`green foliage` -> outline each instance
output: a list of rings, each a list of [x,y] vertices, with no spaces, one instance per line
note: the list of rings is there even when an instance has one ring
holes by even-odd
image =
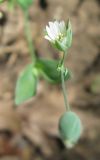
[[[0,0],[0,4],[4,2],[6,0]]]
[[[65,112],[60,119],[59,124],[59,129],[60,135],[63,141],[66,146],[66,147],[70,148],[74,146],[74,145],[78,140],[79,139],[82,132],[82,125],[80,120],[78,116],[73,112],[69,111],[70,112]]]
[[[18,0],[18,2],[22,9],[25,10],[27,9],[32,5],[33,1],[34,0]]]
[[[32,5],[33,1],[34,0],[0,0],[0,4],[4,2],[5,1],[9,2],[8,3],[8,7],[11,9],[14,8],[15,5],[18,1],[18,3],[23,10],[26,10]]]
[[[59,61],[58,60],[54,60],[42,59],[38,59],[35,66],[39,71],[40,75],[41,75],[48,81],[52,83],[60,83],[61,81],[61,73],[58,71],[57,70]],[[66,76],[64,77],[67,81],[70,77],[70,74],[68,70],[67,74],[63,74]]]
[[[16,88],[15,97],[15,101],[16,105],[18,105],[22,103],[32,97],[35,96],[37,87],[37,82],[38,76],[43,76],[43,78],[44,78],[48,81],[55,84],[61,82],[61,74],[58,70],[57,72],[58,62],[57,60],[38,59],[37,60],[37,61],[34,67],[33,66],[32,64],[28,65],[23,72],[22,72],[17,81]],[[69,71],[67,72],[65,72],[67,73],[63,75],[66,77],[64,77],[67,81],[70,77],[70,75]]]
[[[35,96],[37,87],[37,78],[35,72],[34,74],[33,65],[31,64],[27,66],[24,70],[19,77],[17,81],[15,96],[15,101],[16,105],[18,105],[22,103],[32,97]]]

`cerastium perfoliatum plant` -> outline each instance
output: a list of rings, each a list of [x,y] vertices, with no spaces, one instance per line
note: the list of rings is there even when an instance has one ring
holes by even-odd
[[[59,72],[61,77],[62,88],[64,99],[66,110],[66,111],[61,117],[59,121],[59,132],[62,139],[66,147],[70,148],[74,146],[74,145],[78,140],[79,139],[82,132],[82,126],[81,122],[79,118],[75,113],[71,111],[70,106],[68,102],[67,95],[67,93],[65,89],[65,80],[68,80],[70,76],[70,73],[68,69],[67,68],[66,69],[64,64],[65,58],[66,58],[68,53],[68,49],[71,47],[72,41],[72,29],[70,21],[68,19],[67,26],[64,21],[58,22],[60,21],[49,22],[49,24],[50,25],[46,26],[46,31],[45,38],[50,41],[51,45],[52,43],[54,47],[60,51],[64,52],[62,57],[59,61],[58,65],[56,69],[56,72]]]
[[[61,117],[59,121],[59,130],[60,136],[66,147],[70,148],[74,146],[77,142],[82,132],[82,125],[80,119],[77,115],[77,114],[71,111],[69,103],[68,104],[67,93],[65,87],[65,81],[69,80],[71,76],[70,72],[67,67],[66,69],[64,63],[68,53],[68,49],[71,47],[72,41],[72,28],[69,19],[66,25],[64,21],[60,21],[48,22],[50,23],[46,26],[45,33],[45,39],[47,39],[58,51],[62,52],[63,56],[57,60],[54,60],[42,58],[37,57],[33,46],[32,37],[30,31],[29,21],[28,16],[28,10],[31,5],[33,2],[33,0],[17,0],[17,2],[20,6],[22,9],[24,14],[25,34],[28,44],[32,62],[26,66],[24,70],[20,75],[17,81],[15,95],[15,101],[16,105],[19,105],[36,95],[37,87],[39,79],[42,75],[43,78],[49,82],[57,84],[57,83],[61,83],[62,84],[62,88],[64,99],[66,110],[64,114]],[[11,3],[15,1],[16,0],[9,0],[9,3]]]

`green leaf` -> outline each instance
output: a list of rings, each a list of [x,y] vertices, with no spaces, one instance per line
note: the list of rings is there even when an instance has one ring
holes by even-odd
[[[26,10],[27,9],[32,5],[33,1],[34,0],[18,0],[18,2],[22,9]]]
[[[37,84],[37,78],[33,70],[33,67],[31,63],[30,65],[28,65],[20,75],[17,81],[15,95],[15,101],[16,105],[18,105],[22,103],[32,97],[36,94]]]
[[[5,0],[0,0],[0,3],[3,3],[4,1]]]
[[[52,83],[60,83],[61,81],[61,73],[57,70],[59,61],[58,60],[54,60],[42,59],[38,59],[36,65],[35,66],[39,71],[40,74],[48,81]],[[65,80],[68,80],[70,78],[70,74],[69,71],[66,75],[65,73]]]

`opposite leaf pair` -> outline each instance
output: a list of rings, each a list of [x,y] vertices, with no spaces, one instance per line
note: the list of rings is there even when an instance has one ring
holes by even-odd
[[[36,95],[37,86],[39,78],[40,77],[42,76],[43,78],[52,83],[56,84],[61,82],[61,74],[58,70],[57,72],[58,62],[60,61],[55,60],[39,59],[37,59],[36,64],[34,66],[31,64],[28,65],[20,75],[17,81],[15,96],[15,101],[16,105],[22,104],[25,101],[31,98]],[[68,80],[70,77],[70,73],[68,70],[66,75],[65,73],[64,76],[65,80]]]
[[[64,113],[61,117],[59,121],[59,130],[60,136],[66,147],[69,148],[73,147],[77,142],[82,132],[82,125],[80,119],[75,113],[70,111],[70,107],[67,98],[67,94],[65,88],[65,84],[64,82],[70,78],[70,72],[65,67],[64,62],[68,48],[71,46],[72,40],[72,31],[70,21],[68,21],[67,28],[63,21],[59,22],[57,21],[53,21],[55,22],[49,22],[49,26],[46,26],[46,33],[45,38],[49,40],[51,44],[53,44],[55,48],[59,49],[58,50],[63,52],[63,57],[58,61],[59,60],[54,60],[40,59],[36,57],[36,61],[32,64],[28,65],[26,68],[19,77],[16,88],[16,96],[15,101],[18,106],[20,104],[32,97],[35,96],[37,88],[38,81],[40,76],[41,76],[48,81],[56,84],[57,83],[62,83],[62,87],[65,104],[65,106],[68,111]]]

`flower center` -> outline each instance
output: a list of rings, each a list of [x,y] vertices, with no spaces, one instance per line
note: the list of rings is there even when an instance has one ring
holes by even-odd
[[[56,39],[59,41],[60,41],[64,38],[64,34],[60,33],[57,37]]]

